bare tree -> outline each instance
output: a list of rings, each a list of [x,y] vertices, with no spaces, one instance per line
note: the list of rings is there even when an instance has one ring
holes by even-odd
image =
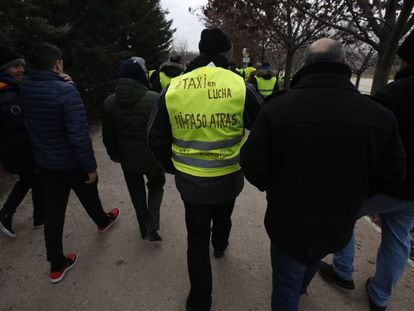
[[[375,71],[371,93],[374,93],[388,82],[389,75],[392,64],[397,51],[399,40],[414,26],[414,18],[413,14],[414,0],[389,0],[385,1],[379,0],[309,0],[305,6],[302,1],[294,0],[289,0],[295,7],[311,18],[317,19],[320,22],[332,28],[353,36],[356,39],[365,42],[378,52],[377,63]]]
[[[174,39],[173,43],[172,44],[172,50],[171,54],[176,54],[180,55],[183,59],[186,58],[186,57],[188,53],[188,43],[186,39],[185,38],[181,38],[179,39]]]
[[[239,33],[246,29],[256,33],[258,35],[257,46],[262,47],[261,55],[265,55],[262,49],[267,49],[273,46],[279,46],[279,52],[281,49],[286,53],[285,58],[286,63],[285,70],[285,87],[288,88],[294,60],[295,53],[306,45],[312,40],[320,36],[324,32],[325,24],[313,18],[304,18],[305,14],[294,6],[287,0],[270,1],[266,0],[209,0],[206,6],[206,15],[208,19],[217,22],[216,17],[218,14],[221,19],[219,24],[234,24]],[[304,7],[308,2],[304,0],[299,1]],[[216,15],[211,15],[212,11]]]
[[[209,0],[206,5],[202,9],[202,20],[207,27],[217,27],[222,29],[231,39],[233,46],[233,57],[236,63],[241,64],[242,62],[242,49],[247,48],[250,53],[250,58],[253,60],[261,56],[260,45],[261,47],[260,41],[263,36],[259,30],[256,23],[252,23],[252,17],[247,9],[240,11],[242,6],[244,9],[247,1]]]
[[[356,79],[355,86],[359,88],[360,81],[363,74],[368,68],[375,66],[377,60],[375,56],[375,51],[373,47],[361,41],[358,41],[354,43],[346,46],[348,59],[348,63],[352,69],[353,73],[356,75]]]
[[[265,1],[254,1],[256,8],[256,13],[262,29],[266,30],[269,38],[277,44],[280,44],[286,52],[286,61],[284,87],[288,88],[293,70],[294,58],[297,51],[305,47],[309,42],[322,35],[325,30],[325,25],[312,18],[306,18],[303,12],[297,9],[288,1]],[[304,5],[308,2],[301,0]]]

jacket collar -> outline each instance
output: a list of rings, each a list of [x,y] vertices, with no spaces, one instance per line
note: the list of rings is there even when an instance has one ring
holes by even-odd
[[[352,73],[351,68],[345,64],[333,62],[319,62],[321,63],[316,63],[305,66],[296,73],[292,80],[291,87],[294,88],[302,88],[323,87],[342,88],[351,90],[358,91],[355,87],[350,81]]]
[[[394,78],[394,80],[397,80],[411,76],[414,76],[414,64],[409,64],[408,66],[402,69],[397,72]]]
[[[29,80],[45,81],[52,80],[58,80],[65,81],[59,74],[54,71],[50,70],[35,70],[33,71],[32,71],[29,77]]]
[[[212,62],[217,66],[215,67],[221,67],[225,69],[228,69],[228,61],[223,57],[219,55],[205,55],[203,54],[193,59],[187,67],[185,71],[185,73],[189,72],[197,68],[205,66]]]
[[[0,82],[2,82],[2,85],[7,85],[7,87],[15,88],[18,89],[19,87],[19,82],[16,81],[12,76],[5,72],[1,71],[0,72]]]

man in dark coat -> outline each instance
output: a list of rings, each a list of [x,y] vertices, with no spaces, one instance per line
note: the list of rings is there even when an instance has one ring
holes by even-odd
[[[158,99],[151,118],[148,136],[149,145],[156,158],[168,173],[175,174],[176,185],[184,202],[188,244],[187,259],[191,287],[187,302],[187,310],[195,310],[199,311],[210,310],[212,301],[212,278],[209,252],[210,236],[215,258],[222,258],[227,247],[232,224],[231,217],[236,198],[243,188],[244,177],[239,165],[239,149],[244,140],[244,128],[251,128],[261,105],[261,99],[251,85],[247,86],[241,77],[228,70],[228,61],[231,56],[232,44],[220,29],[206,29],[202,31],[199,45],[200,55],[190,63],[185,74],[173,80],[169,88],[162,92]]]
[[[13,216],[17,208],[24,198],[29,190],[31,189],[33,205],[33,222],[34,228],[39,228],[43,225],[44,217],[43,194],[39,174],[35,163],[30,140],[25,127],[24,122],[20,97],[20,84],[23,77],[25,61],[22,56],[17,53],[13,50],[6,48],[0,48],[0,162],[6,170],[10,173],[19,175],[19,179],[15,184],[13,188],[0,211],[0,230],[8,236],[14,238],[16,235],[12,225]]]
[[[305,66],[295,76],[290,90],[277,95],[263,107],[248,139],[241,152],[241,165],[248,180],[260,190],[267,192],[268,203],[265,219],[265,226],[271,241],[271,254],[273,273],[272,310],[298,310],[299,296],[305,292],[317,270],[319,260],[328,254],[343,248],[351,238],[358,212],[364,200],[369,194],[381,191],[394,191],[402,182],[405,174],[405,155],[398,132],[396,119],[392,113],[371,99],[360,94],[350,81],[351,70],[345,63],[345,53],[341,42],[325,38],[317,41],[309,47]]]
[[[146,77],[145,60],[138,57],[132,57],[122,63],[119,70],[120,78],[114,94],[110,95],[105,102],[103,124],[103,141],[110,158],[116,162],[120,162],[131,198],[137,217],[142,238],[152,241],[161,241],[161,237],[158,233],[159,228],[160,208],[163,195],[163,188],[165,181],[165,175],[163,170],[152,154],[147,145],[146,130],[150,111],[158,96],[155,92],[148,90],[148,81]],[[147,177],[148,196],[146,191],[144,175]]]
[[[391,297],[393,288],[405,270],[410,253],[410,231],[414,226],[414,103],[414,31],[407,38],[398,50],[398,55],[401,59],[401,69],[395,76],[395,81],[386,86],[375,94],[375,98],[394,113],[399,124],[399,132],[407,154],[407,177],[401,188],[396,192],[388,191],[374,196],[366,201],[359,215],[379,214],[381,225],[382,238],[377,257],[376,266],[376,271],[373,277],[368,279],[366,284],[371,311],[380,311],[385,310]],[[326,280],[348,289],[355,289],[352,275],[354,270],[353,264],[354,256],[355,242],[354,237],[342,251],[335,253],[332,266],[322,262],[319,271],[320,275]]]
[[[63,56],[59,48],[50,44],[40,44],[35,46],[28,60],[33,70],[28,79],[23,83],[21,91],[26,125],[32,141],[36,162],[40,169],[44,189],[45,211],[45,238],[47,254],[47,260],[51,263],[50,281],[55,284],[63,279],[67,271],[73,267],[77,258],[75,253],[64,255],[62,241],[65,214],[70,191],[74,191],[88,214],[96,224],[99,232],[104,232],[110,228],[118,218],[120,209],[114,208],[108,213],[103,211],[97,188],[97,167],[91,141],[85,108],[81,97],[68,76],[63,73]]]

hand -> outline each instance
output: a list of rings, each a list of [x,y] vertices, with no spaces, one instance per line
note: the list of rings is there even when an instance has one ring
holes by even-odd
[[[74,82],[70,76],[71,75],[69,75],[65,73],[60,73],[60,75],[59,73],[60,77],[62,77],[67,83],[74,84]]]
[[[85,182],[86,184],[90,184],[94,183],[97,179],[98,176],[96,171],[94,172],[88,173],[88,178],[90,178],[86,181]]]

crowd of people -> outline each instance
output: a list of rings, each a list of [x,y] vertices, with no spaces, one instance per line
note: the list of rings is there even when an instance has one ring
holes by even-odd
[[[289,90],[279,91],[278,77],[267,62],[256,68],[249,66],[240,74],[232,61],[232,42],[220,29],[214,28],[201,31],[198,56],[184,67],[176,54],[156,70],[149,72],[142,57],[130,57],[119,66],[119,79],[114,92],[104,102],[102,120],[103,142],[110,160],[120,163],[135,212],[142,239],[160,243],[160,209],[164,193],[165,173],[172,174],[184,204],[187,233],[187,259],[190,289],[184,308],[194,311],[210,310],[212,303],[212,276],[209,250],[211,241],[216,259],[225,257],[232,225],[231,218],[236,199],[243,188],[245,179],[267,195],[265,226],[270,242],[273,288],[271,302],[271,310],[298,311],[299,297],[304,294],[317,272],[328,282],[346,289],[353,289],[354,227],[358,218],[365,215],[380,214],[383,239],[378,251],[375,274],[365,282],[371,311],[386,310],[394,287],[404,271],[410,251],[410,231],[414,226],[414,171],[410,165],[414,150],[412,135],[414,88],[414,33],[410,34],[398,50],[402,65],[393,82],[371,97],[363,96],[350,81],[352,73],[342,43],[330,38],[319,39],[308,47],[304,65],[294,76]],[[101,234],[119,219],[120,211],[117,207],[105,213],[97,189],[98,178],[85,107],[71,77],[64,72],[62,51],[52,44],[42,43],[24,58],[9,47],[0,49],[0,161],[5,169],[20,176],[0,212],[0,230],[12,239],[16,236],[12,223],[14,213],[28,191],[32,188],[34,228],[44,227],[47,259],[50,263],[50,282],[59,283],[78,260],[75,253],[64,254],[62,244],[63,228],[69,193],[73,190]],[[23,81],[25,61],[30,64],[30,75]],[[327,255],[334,253],[332,265],[321,260]]]

